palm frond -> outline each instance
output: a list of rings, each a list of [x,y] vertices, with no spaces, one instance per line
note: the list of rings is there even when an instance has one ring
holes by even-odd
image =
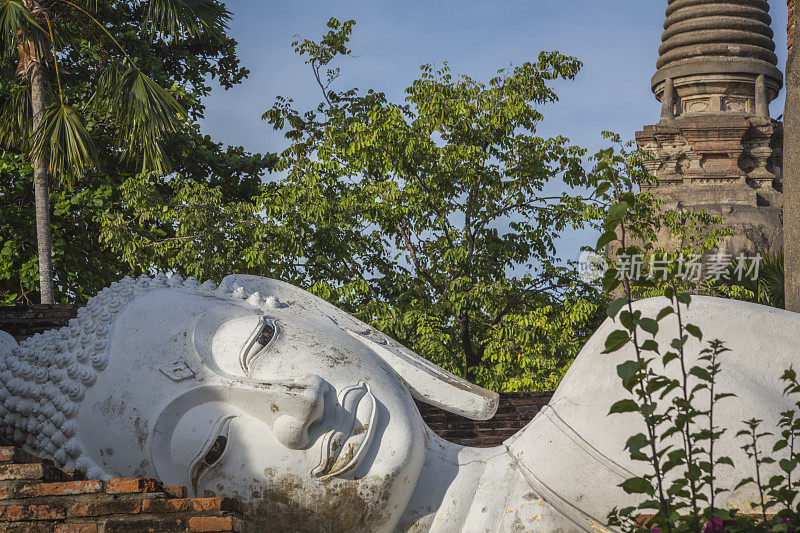
[[[177,132],[187,114],[179,103],[163,88],[150,78],[136,68],[130,68],[121,78],[116,88],[113,102],[114,108],[118,114],[119,123],[124,125],[119,131],[119,143],[124,152],[123,159],[128,160],[134,157],[141,158],[143,172],[156,171],[163,173],[169,173],[169,161],[161,146],[161,142],[166,135]]]
[[[50,19],[50,25],[49,29],[46,21],[42,22],[41,25],[43,32],[49,33],[52,29],[52,45],[49,39],[45,46],[54,48],[60,51],[68,49],[76,42],[86,38],[86,34],[76,25],[72,24],[72,18],[63,15],[55,16],[51,14]]]
[[[17,51],[17,47],[20,42],[29,40],[33,36],[41,36],[45,34],[44,30],[39,26],[31,14],[24,6],[20,0],[0,0],[0,39],[4,57],[12,57]]]
[[[0,97],[0,144],[5,149],[13,149],[23,151],[29,151],[27,144],[31,136],[33,116],[29,87],[23,84],[15,84],[10,87],[9,91]]]
[[[758,290],[759,302],[765,305],[781,308],[785,308],[785,281],[784,258],[783,251],[779,253],[767,256],[762,263],[759,275]]]
[[[227,24],[231,17],[231,13],[224,4],[216,0],[148,0],[146,11],[146,24],[150,29],[175,37],[187,35],[191,37],[198,37],[205,34],[217,37],[222,35],[227,28]]]
[[[84,174],[86,170],[96,164],[97,157],[94,145],[79,113],[69,106],[58,103],[49,106],[33,134],[32,153],[33,158],[42,158],[47,162],[49,171],[58,184],[65,185],[70,185],[75,178]]]
[[[121,69],[125,67],[117,62],[108,62],[95,76],[94,92],[90,100],[90,104],[94,110],[100,111],[108,108],[108,102],[114,99],[116,91],[121,79]]]
[[[81,0],[77,3],[79,3],[86,9],[94,12],[98,11],[101,4],[101,0]]]

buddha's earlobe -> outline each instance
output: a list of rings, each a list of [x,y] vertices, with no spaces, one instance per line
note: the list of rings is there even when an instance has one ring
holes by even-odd
[[[417,400],[474,420],[487,420],[495,416],[500,399],[497,393],[484,389],[448,372],[379,333],[369,330],[362,332],[348,330],[348,333],[368,346],[390,366],[407,385],[413,397]]]

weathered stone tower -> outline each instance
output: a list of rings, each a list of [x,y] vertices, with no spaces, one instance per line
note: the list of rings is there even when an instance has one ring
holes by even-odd
[[[764,0],[669,0],[656,73],[651,82],[653,92],[662,105],[660,122],[635,134],[639,146],[653,154],[654,160],[648,163],[648,169],[659,182],[650,191],[657,197],[666,201],[665,208],[673,210],[702,210],[725,218],[724,226],[731,228],[735,234],[724,242],[724,251],[734,254],[742,252],[772,252],[782,248],[782,124],[770,118],[769,103],[777,97],[783,85],[783,76],[778,67],[768,2]]]

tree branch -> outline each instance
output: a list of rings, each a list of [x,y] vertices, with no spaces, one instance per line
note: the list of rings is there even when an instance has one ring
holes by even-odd
[[[423,279],[441,295],[445,294],[443,289],[422,265],[418,257],[418,253],[406,230],[399,221],[394,225],[400,234],[406,249],[409,253],[412,263]],[[374,188],[377,184],[368,170],[364,170],[364,174],[367,179]],[[384,202],[388,202],[382,192],[378,190],[378,194]]]
[[[144,245],[145,248],[148,248],[157,246],[171,242],[180,241],[192,240],[197,239],[205,235],[203,234],[197,234],[195,235],[186,236],[178,237],[173,237],[164,239],[159,241],[155,241]]]

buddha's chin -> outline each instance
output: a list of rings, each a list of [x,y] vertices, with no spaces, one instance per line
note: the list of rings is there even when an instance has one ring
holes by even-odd
[[[393,489],[400,475],[368,475],[359,479],[342,479],[334,477],[323,480],[307,475],[277,471],[267,468],[259,480],[231,479],[229,475],[221,472],[205,478],[198,489],[198,497],[234,497],[244,505],[245,516],[255,531],[389,531],[399,517],[398,509],[404,509],[407,502],[401,501]],[[297,524],[303,524],[299,530]]]

